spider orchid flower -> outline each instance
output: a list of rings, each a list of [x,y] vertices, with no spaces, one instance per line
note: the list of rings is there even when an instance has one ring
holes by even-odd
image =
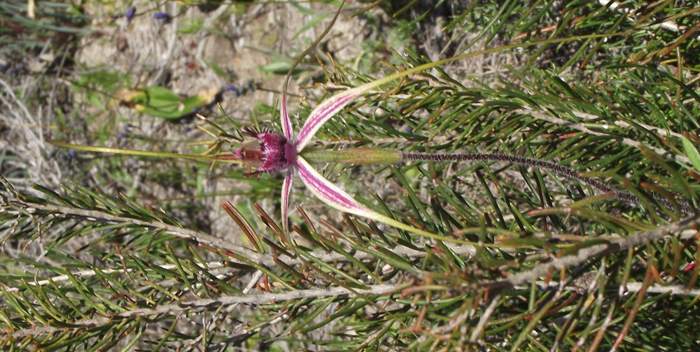
[[[371,84],[348,90],[335,95],[319,104],[311,113],[302,127],[295,136],[288,112],[286,95],[281,98],[280,115],[282,134],[266,131],[245,130],[247,134],[254,138],[254,142],[245,144],[234,152],[234,157],[253,168],[255,173],[285,172],[281,193],[281,214],[283,228],[286,234],[288,230],[289,206],[294,174],[298,176],[304,184],[315,196],[328,205],[340,211],[367,218],[421,235],[431,237],[436,235],[395,220],[374,211],[363,205],[346,192],[318,172],[305,158],[303,152],[318,130],[340,110],[375,85]],[[399,160],[390,153],[384,156],[381,151],[367,149],[368,153],[365,157],[375,161],[394,162]],[[320,159],[317,152],[314,159]]]

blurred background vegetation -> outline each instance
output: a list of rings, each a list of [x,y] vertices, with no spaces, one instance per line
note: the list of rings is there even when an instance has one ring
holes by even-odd
[[[452,239],[479,242],[477,250],[445,241],[426,239],[334,211],[317,200],[297,182],[293,193],[292,234],[282,236],[279,215],[280,174],[250,177],[237,167],[164,159],[145,159],[76,152],[51,146],[51,140],[110,147],[186,153],[229,152],[239,141],[243,126],[280,130],[277,111],[284,77],[295,59],[319,36],[341,6],[341,1],[72,1],[13,0],[0,2],[0,344],[3,350],[287,350],[700,350],[698,291],[700,168],[700,4],[696,1],[347,1],[331,30],[294,70],[290,87],[290,111],[297,129],[314,106],[331,94],[419,64],[467,52],[490,51],[385,85],[354,103],[321,129],[315,146],[333,149],[361,146],[392,148],[405,151],[502,153],[552,160],[638,196],[638,202],[623,202],[542,170],[501,163],[411,163],[389,166],[318,165],[320,170],[369,206],[402,221]],[[235,205],[228,214],[220,206],[224,200]]]

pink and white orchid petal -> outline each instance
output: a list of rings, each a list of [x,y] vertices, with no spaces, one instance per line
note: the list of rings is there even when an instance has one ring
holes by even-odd
[[[288,223],[289,205],[292,186],[293,180],[293,172],[290,170],[284,178],[281,193],[281,206],[282,224],[284,233],[287,234],[288,232]]]
[[[297,152],[301,152],[322,125],[335,115],[340,110],[359,96],[364,90],[350,89],[335,95],[327,99],[318,105],[310,114],[297,136],[296,147]]]
[[[286,139],[291,142],[293,138],[293,129],[291,120],[289,117],[287,109],[287,102],[286,95],[283,95],[281,100],[280,113],[281,123],[283,134]]]
[[[323,176],[317,171],[305,160],[300,155],[297,159],[297,167],[299,176],[302,181],[316,197],[325,203],[334,208],[341,211],[361,216],[367,217],[374,212],[364,206],[354,199],[348,194]]]
[[[302,181],[316,197],[328,205],[338,210],[373,220],[429,238],[445,240],[449,239],[431,232],[423,230],[393,219],[389,217],[376,212],[364,206],[319,173],[305,160],[299,155],[296,164],[297,170]]]

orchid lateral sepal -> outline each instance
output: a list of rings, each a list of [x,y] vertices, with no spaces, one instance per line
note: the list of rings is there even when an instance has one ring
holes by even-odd
[[[442,236],[398,221],[370,209],[354,199],[354,198],[316,171],[303,157],[299,156],[297,160],[298,173],[301,180],[316,197],[328,205],[340,211],[367,218],[424,237],[442,241],[466,245],[479,246],[479,244],[446,236]]]

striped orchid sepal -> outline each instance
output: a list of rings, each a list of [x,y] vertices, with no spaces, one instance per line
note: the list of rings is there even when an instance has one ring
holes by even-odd
[[[316,171],[305,159],[300,157],[297,166],[299,176],[303,182],[315,196],[328,205],[338,210],[362,217],[377,221],[424,237],[440,239],[446,239],[441,236],[406,224],[376,212],[368,208],[357,201],[344,191]],[[467,243],[466,241],[461,241],[457,240],[452,242]],[[283,218],[283,222],[287,222],[287,219]]]

